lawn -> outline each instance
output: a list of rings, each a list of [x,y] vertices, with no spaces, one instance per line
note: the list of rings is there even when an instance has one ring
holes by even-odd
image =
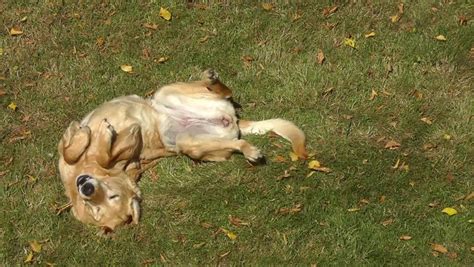
[[[187,2],[181,1],[44,1],[7,0],[0,2],[0,195],[0,266],[30,264],[67,266],[124,265],[343,265],[472,266],[474,262],[473,166],[474,62],[474,5],[468,1],[278,1],[268,4],[252,1]],[[117,96],[131,94],[144,95],[167,83],[192,79],[208,66],[218,70],[222,79],[234,92],[234,99],[242,105],[241,117],[254,120],[279,117],[293,121],[306,132],[311,159],[304,161],[291,161],[290,145],[273,135],[248,137],[266,155],[267,165],[251,167],[240,154],[226,162],[198,164],[185,157],[167,158],[145,173],[140,184],[144,196],[142,218],[139,225],[124,227],[108,237],[98,236],[96,228],[81,224],[67,211],[58,214],[57,208],[67,202],[57,169],[57,142],[71,120],[78,120],[101,103]],[[307,167],[315,159],[330,172],[313,171]],[[160,17],[160,6],[170,11],[173,18],[168,21]],[[451,216],[441,211],[448,206],[458,213]],[[122,65],[133,66],[132,74],[121,70]]]

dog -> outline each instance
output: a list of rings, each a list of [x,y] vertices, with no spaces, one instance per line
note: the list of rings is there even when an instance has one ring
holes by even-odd
[[[84,223],[100,226],[104,232],[111,232],[121,225],[139,222],[141,194],[137,182],[142,172],[155,164],[159,158],[177,155],[185,155],[197,161],[224,161],[230,158],[233,153],[240,152],[249,162],[260,162],[263,158],[260,150],[239,137],[249,134],[264,134],[271,131],[290,141],[295,154],[302,158],[307,158],[304,133],[291,122],[281,119],[274,119],[259,121],[240,120],[237,116],[235,106],[231,100],[232,91],[220,81],[216,72],[212,70],[205,70],[200,81],[172,83],[159,89],[148,98],[143,98],[136,95],[118,97],[101,105],[83,118],[81,122],[73,121],[66,130],[58,144],[59,160],[58,167],[66,195],[70,200],[72,212],[75,218]]]

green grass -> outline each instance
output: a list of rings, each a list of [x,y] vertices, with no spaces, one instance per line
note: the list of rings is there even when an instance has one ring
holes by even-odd
[[[451,265],[468,266],[474,263],[473,248],[473,201],[455,200],[473,191],[473,62],[474,28],[472,20],[459,26],[458,16],[474,17],[474,6],[467,1],[406,1],[401,21],[393,24],[388,18],[398,12],[397,2],[389,1],[339,4],[338,10],[326,18],[321,12],[331,1],[301,1],[297,4],[277,3],[272,11],[264,11],[259,4],[214,4],[204,11],[171,1],[131,1],[127,4],[79,4],[74,1],[8,1],[0,3],[0,49],[0,89],[7,94],[0,97],[0,202],[0,265],[22,265],[30,250],[29,241],[44,241],[41,252],[34,254],[33,262],[42,265],[140,265],[144,263],[175,265],[212,265],[216,264],[249,265],[405,265],[412,266]],[[278,138],[248,137],[267,154],[268,165],[251,168],[239,154],[226,163],[195,164],[184,156],[166,159],[144,175],[140,184],[144,195],[142,220],[139,225],[121,229],[110,238],[98,237],[95,228],[82,225],[67,212],[56,216],[54,207],[67,202],[58,174],[56,144],[70,121],[79,119],[100,103],[125,94],[144,94],[169,82],[189,80],[209,66],[217,69],[225,83],[234,90],[235,99],[242,104],[241,117],[254,120],[276,117],[292,120],[307,133],[309,149],[322,164],[332,169],[330,174],[317,173],[309,177],[306,162],[275,162],[275,156],[282,155],[288,158],[289,146]],[[452,254],[433,255],[430,243],[443,244]],[[159,18],[160,6],[167,7],[175,16],[169,23]],[[278,214],[278,209],[302,204],[304,209],[294,214]],[[248,222],[250,226],[235,227],[229,223],[229,214]],[[392,138],[402,144],[399,150],[386,150],[383,145]],[[460,213],[450,218],[440,211],[445,207],[455,207]],[[8,36],[12,26],[19,26],[25,34],[16,37]],[[320,48],[327,58],[323,65],[317,65],[316,54]],[[357,50],[344,45],[347,36],[356,38]],[[134,65],[134,74],[126,74],[118,67],[123,64]],[[391,169],[397,159],[409,166],[409,170]],[[234,242],[218,229],[230,230],[238,236]],[[294,165],[290,178],[277,180],[282,173]],[[142,23],[157,23],[157,31],[144,29]],[[242,60],[246,54],[255,60],[247,67]],[[12,101],[19,105],[15,113],[7,107]],[[170,58],[160,65],[153,61],[164,56]],[[150,59],[142,58],[143,49],[150,50]],[[434,40],[439,33],[447,37],[445,42]],[[363,37],[370,30],[377,33],[372,39]],[[429,117],[433,123],[429,125],[421,121],[421,117]],[[422,149],[428,143],[436,145],[432,150]],[[409,241],[398,240],[403,235],[413,236]],[[369,101],[372,89],[379,95]],[[97,43],[99,37],[106,41],[100,47]],[[296,12],[303,16],[293,22]],[[381,224],[391,218],[392,225]]]

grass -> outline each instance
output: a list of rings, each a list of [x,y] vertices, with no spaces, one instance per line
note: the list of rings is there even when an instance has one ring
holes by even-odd
[[[21,265],[31,250],[29,243],[33,240],[42,241],[42,249],[31,259],[35,264],[80,265],[130,265],[153,264],[180,265],[377,265],[473,265],[473,202],[459,198],[473,192],[473,61],[474,29],[472,21],[460,26],[458,16],[473,17],[473,5],[466,1],[423,1],[406,2],[401,20],[393,24],[389,17],[398,13],[398,5],[392,1],[352,2],[338,5],[337,11],[329,16],[321,14],[331,1],[300,1],[296,4],[276,3],[271,11],[266,11],[257,3],[229,4],[224,1],[206,6],[204,10],[174,1],[135,1],[95,4],[72,1],[8,1],[0,3],[0,55],[0,90],[7,94],[0,96],[0,196],[2,213],[0,217],[0,265]],[[307,162],[291,162],[288,157],[289,146],[279,139],[270,137],[248,137],[267,154],[268,165],[251,168],[239,154],[224,163],[195,164],[184,156],[166,159],[144,175],[140,184],[144,195],[142,220],[138,226],[122,228],[111,238],[96,237],[96,229],[82,225],[68,213],[56,215],[54,208],[67,201],[58,176],[56,144],[69,122],[79,119],[96,106],[116,96],[131,94],[143,95],[166,83],[187,80],[209,66],[217,69],[243,107],[241,117],[257,120],[279,116],[294,121],[308,134],[308,148],[323,165],[333,169],[330,174],[316,173],[308,178]],[[159,18],[160,6],[167,7],[175,16],[169,23]],[[229,223],[228,215],[240,218],[251,225],[238,227]],[[302,210],[293,214],[280,214],[277,210],[294,207],[301,203]],[[450,252],[445,254],[433,252],[431,243],[443,244]],[[393,139],[402,145],[396,150],[384,149],[386,142]],[[450,217],[440,211],[445,207],[454,207],[460,214]],[[355,37],[357,50],[344,45],[344,37]],[[126,74],[118,67],[123,64],[133,65],[134,74]],[[321,65],[317,64],[316,55],[321,48],[327,60]],[[25,32],[19,36],[9,36],[8,31],[15,26]],[[238,239],[230,240],[219,228],[234,232]],[[143,23],[157,23],[158,30],[145,29]],[[276,179],[292,166],[289,179]],[[18,105],[16,112],[6,108],[12,101]],[[163,65],[156,62],[161,56],[170,58]],[[245,64],[242,59],[247,54],[255,60]],[[371,30],[377,34],[372,39],[363,36]],[[277,156],[286,156],[287,162],[274,161]],[[399,240],[402,235],[413,236],[408,242]],[[406,167],[392,168],[399,159]],[[433,38],[441,34],[448,39],[443,42]],[[372,89],[379,94],[370,101]],[[427,116],[433,124],[421,122]]]

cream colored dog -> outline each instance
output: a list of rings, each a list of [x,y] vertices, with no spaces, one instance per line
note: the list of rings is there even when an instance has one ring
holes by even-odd
[[[67,129],[58,145],[59,155],[59,169],[62,181],[72,205],[72,212],[79,221],[103,227],[104,231],[113,230],[118,226],[128,222],[138,223],[140,215],[140,191],[137,185],[138,176],[161,157],[184,154],[195,160],[210,161],[225,161],[235,152],[241,152],[250,162],[256,162],[263,158],[260,150],[244,140],[240,139],[240,135],[253,134],[262,134],[272,131],[290,141],[294,151],[301,159],[306,157],[304,133],[290,121],[275,119],[260,121],[244,121],[237,118],[234,106],[230,99],[232,92],[218,80],[217,73],[208,69],[201,81],[171,84],[158,89],[148,100],[135,95],[120,97],[103,104],[87,115],[81,122],[73,121]]]

